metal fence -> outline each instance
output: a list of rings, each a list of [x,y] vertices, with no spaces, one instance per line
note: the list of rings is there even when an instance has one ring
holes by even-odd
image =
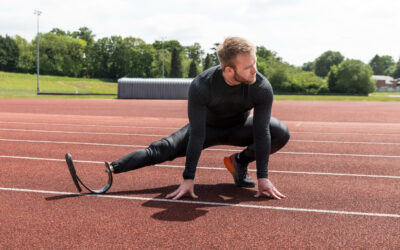
[[[170,78],[122,78],[118,80],[118,98],[121,99],[187,99],[189,86],[193,79],[188,78],[184,79]]]
[[[386,87],[381,87],[376,89],[375,91],[378,92],[400,92],[400,86],[398,86],[397,88],[389,87],[384,86]]]

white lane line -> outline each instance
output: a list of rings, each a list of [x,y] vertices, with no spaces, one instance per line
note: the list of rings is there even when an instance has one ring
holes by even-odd
[[[400,147],[400,143],[394,142],[366,142],[354,141],[356,142],[350,141],[340,141],[322,140],[303,140],[291,139],[290,142],[309,143],[318,143],[337,144],[356,144],[375,145],[399,145]]]
[[[91,143],[83,142],[73,142],[51,141],[47,141],[29,140],[7,139],[0,139],[0,141],[26,142],[35,143],[44,143],[67,144],[85,145],[100,146],[111,146],[120,147],[145,148],[148,146],[142,145],[136,145],[114,144]],[[400,158],[400,156],[386,155],[375,155],[353,154],[342,154],[328,153],[300,152],[291,152],[279,151],[278,154],[290,154],[311,155],[332,156],[336,156],[359,157],[371,157],[375,158],[379,157],[384,158]],[[223,149],[215,148],[209,148],[204,150],[209,151],[221,151],[226,152],[224,151],[233,152],[239,152],[242,150],[240,149],[231,149],[221,148]]]
[[[274,173],[291,174],[314,175],[340,176],[355,177],[379,178],[396,179],[400,179],[400,176],[375,175],[359,174],[334,173],[322,172],[313,172],[297,171],[275,170],[269,170],[269,172]],[[65,162],[65,159],[43,158],[34,157],[14,156],[10,156],[0,155],[0,158],[19,159],[29,160],[52,161],[61,162]],[[173,165],[161,164],[157,164],[153,166],[161,167],[174,168],[179,168],[183,169],[185,167],[182,165]],[[226,169],[224,168],[197,166],[197,169],[209,170],[213,170],[226,171]],[[98,161],[74,160],[74,161],[79,163],[100,164],[104,164],[104,162]],[[256,169],[249,169],[250,172],[256,172]]]
[[[296,212],[319,213],[328,214],[347,215],[360,216],[379,217],[400,218],[400,214],[376,213],[365,212],[347,211],[334,210],[301,208],[289,207],[271,206],[259,205],[247,204],[243,203],[241,204],[216,202],[212,202],[191,200],[174,200],[170,199],[156,198],[133,196],[111,195],[106,194],[104,195],[96,195],[76,193],[45,190],[22,189],[20,188],[12,188],[0,187],[1,191],[21,192],[28,193],[52,194],[55,195],[67,195],[86,196],[100,198],[122,199],[126,200],[149,201],[157,202],[174,203],[197,205],[206,206],[222,206],[243,208],[262,209],[272,210],[287,211]]]
[[[126,136],[149,136],[164,137],[170,134],[151,134],[129,133],[124,133],[102,132],[97,132],[75,131],[70,131],[48,130],[44,130],[24,129],[4,128],[0,128],[1,131],[9,131],[26,132],[49,133],[55,133],[78,134],[86,134],[103,135]],[[381,136],[396,137],[400,137],[400,134],[392,133],[381,134],[367,133],[363,133],[341,132],[323,132],[301,131],[292,131],[291,129],[290,134],[308,134],[331,135],[351,135],[374,136]],[[131,126],[128,128],[145,128],[160,129],[163,127],[145,127]],[[178,129],[180,128],[175,128]]]
[[[386,127],[384,128],[393,127],[389,129],[400,128],[400,123],[381,123],[359,122],[326,122],[304,121],[284,121],[285,123],[294,125],[296,127],[307,125],[305,126],[311,125],[321,127],[336,127],[341,126],[345,128],[355,128],[376,126],[379,127]],[[104,127],[127,128],[145,128],[168,129],[177,129],[180,127],[169,127],[151,126],[143,127],[132,125],[117,125],[95,124],[91,124],[69,123],[64,123],[42,122],[29,122],[7,121],[0,121],[0,123],[7,124],[11,124],[34,125],[44,125],[67,126],[77,126],[100,127]],[[126,122],[131,124],[134,120],[131,122]],[[86,117],[84,121],[87,121]]]
[[[143,148],[148,147],[144,145],[137,145],[115,144],[107,144],[97,143],[79,142],[75,142],[53,141],[48,141],[30,140],[8,139],[0,139],[0,141],[22,142],[37,143],[43,143],[66,144],[84,145],[99,146],[109,146],[120,147]],[[308,152],[296,152],[282,151],[278,151],[277,154],[291,154],[304,155],[333,156],[356,157],[360,157],[383,158],[400,158],[400,155],[381,155],[359,154],[352,154],[330,153]],[[238,152],[242,151],[239,149],[215,148],[207,148],[206,151],[212,151],[233,152]]]
[[[348,157],[359,157],[378,158],[399,158],[400,160],[400,155],[375,155],[357,154],[348,154],[332,153],[328,153],[310,152],[294,152],[282,151],[278,151],[277,154],[285,154],[304,155],[323,156],[329,156]]]
[[[70,144],[84,145],[103,146],[127,147],[147,147],[143,145],[116,144],[94,143],[88,142],[77,142],[55,141],[33,140],[16,139],[0,138],[0,141],[18,142],[39,143]],[[400,143],[394,142],[354,142],[348,141],[350,142],[342,141],[312,140],[301,140],[291,139],[290,142],[303,143],[316,143],[337,144],[355,144],[376,145],[399,145],[400,147]]]
[[[381,134],[373,133],[365,133],[347,132],[326,132],[300,131],[290,131],[291,134],[312,134],[331,135],[353,135],[372,136],[383,136],[396,137],[400,137],[400,133],[379,133]]]
[[[7,124],[11,124],[30,125],[43,125],[50,126],[65,126],[72,127],[70,126],[81,127],[97,127],[116,128],[131,128],[150,129],[164,129],[173,130],[180,129],[177,127],[167,127],[147,126],[140,126],[120,125],[105,125],[97,124],[99,125],[93,124],[79,124],[57,123],[53,123],[25,122],[10,122],[0,121],[0,123]]]
[[[379,178],[400,179],[400,176],[393,176],[377,175],[357,174],[336,173],[313,172],[297,171],[276,170],[269,170],[269,172],[275,173],[290,174],[294,174],[313,175],[317,175],[338,176],[357,177],[378,178]],[[179,168],[184,168],[184,166],[174,165],[168,165],[158,164],[154,166],[162,167]],[[226,171],[226,169],[225,168],[205,167],[198,167],[196,168],[211,170],[222,170]],[[256,169],[248,169],[249,172],[256,172]]]
[[[64,144],[81,145],[100,146],[104,146],[123,147],[133,147],[144,148],[148,146],[141,145],[137,145],[117,144],[111,144],[101,143],[81,142],[77,142],[57,141],[52,141],[36,140],[32,140],[12,139],[6,139],[0,138],[0,141],[18,142],[37,143],[57,144]]]
[[[145,134],[125,133],[120,133],[100,132],[93,132],[73,131],[66,131],[46,130],[38,130],[20,129],[19,129],[0,128],[0,131],[8,131],[27,132],[47,133],[55,133],[74,134],[79,134],[98,135],[104,135],[123,136],[137,136],[156,137],[164,137],[168,135],[152,134]]]

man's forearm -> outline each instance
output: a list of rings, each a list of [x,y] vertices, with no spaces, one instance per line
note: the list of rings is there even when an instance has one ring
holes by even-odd
[[[204,137],[202,136],[197,136],[191,135],[189,139],[189,141],[186,154],[186,158],[185,169],[183,173],[183,178],[186,179],[194,179],[195,177],[196,168],[200,157],[203,146],[204,141]]]

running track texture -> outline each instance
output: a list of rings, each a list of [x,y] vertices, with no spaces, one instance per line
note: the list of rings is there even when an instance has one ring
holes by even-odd
[[[273,200],[266,198],[254,199],[255,189],[236,188],[229,173],[223,167],[223,157],[239,151],[237,147],[219,146],[203,151],[197,171],[195,189],[198,199],[185,198],[176,202],[165,199],[165,195],[174,190],[180,182],[184,164],[184,158],[114,176],[114,184],[107,194],[98,196],[77,193],[68,172],[63,155],[70,151],[74,158],[79,175],[90,184],[100,186],[105,183],[104,160],[112,161],[135,149],[143,148],[153,141],[164,137],[187,123],[186,112],[186,101],[164,100],[100,100],[0,99],[0,243],[2,249],[51,248],[61,249],[94,248],[192,248],[197,249],[214,248],[218,249],[339,248],[400,249],[400,105],[392,102],[314,102],[274,101],[273,115],[287,123],[291,132],[291,141],[282,151],[270,157],[270,180],[288,197],[282,200]],[[250,173],[255,179],[255,163],[250,165]]]

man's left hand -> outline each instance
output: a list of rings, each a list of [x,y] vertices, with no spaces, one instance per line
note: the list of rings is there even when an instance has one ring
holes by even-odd
[[[174,200],[180,199],[181,197],[187,193],[189,193],[190,194],[192,198],[198,198],[198,197],[194,192],[194,180],[190,179],[184,179],[182,183],[180,185],[178,189],[177,189],[173,192],[167,195],[166,198],[171,198]]]
[[[279,200],[283,198],[286,198],[286,196],[279,192],[269,179],[265,178],[261,178],[259,179],[258,180],[258,190],[256,195],[255,196],[256,198],[260,197],[263,193],[264,192],[266,192],[267,196],[274,198]]]

